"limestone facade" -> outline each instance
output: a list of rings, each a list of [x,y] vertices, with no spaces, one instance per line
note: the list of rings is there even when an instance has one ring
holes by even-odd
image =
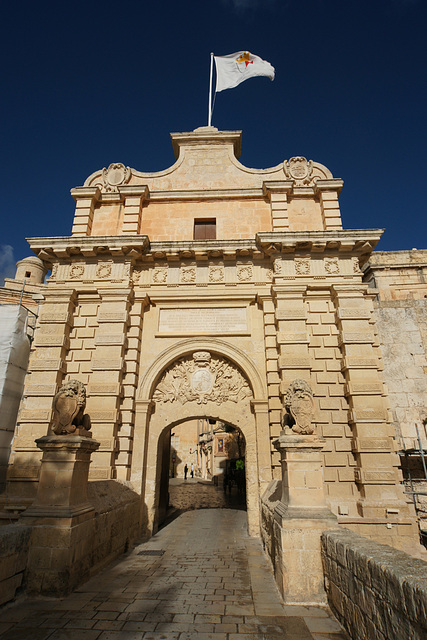
[[[174,426],[191,419],[209,418],[239,427],[245,438],[249,532],[260,535],[260,499],[273,480],[281,481],[280,454],[272,443],[280,437],[284,395],[293,379],[305,380],[313,390],[316,432],[325,441],[322,453],[326,504],[344,526],[400,548],[411,549],[417,544],[413,512],[403,494],[389,402],[383,380],[383,363],[374,312],[375,295],[363,281],[361,268],[381,237],[382,229],[343,230],[338,199],[343,182],[322,165],[298,156],[267,170],[250,169],[239,163],[241,132],[203,127],[192,132],[171,134],[176,163],[159,173],[143,173],[117,163],[92,174],[83,185],[72,190],[76,208],[71,237],[30,238],[31,248],[51,272],[39,317],[30,363],[30,368],[10,462],[7,508],[18,511],[30,506],[36,494],[40,457],[34,440],[47,434],[52,422],[52,400],[63,382],[74,378],[86,384],[93,436],[101,445],[92,457],[89,479],[96,481],[116,480],[130,482],[141,497],[140,530],[149,536],[155,530],[164,507],[161,488],[170,433]]]

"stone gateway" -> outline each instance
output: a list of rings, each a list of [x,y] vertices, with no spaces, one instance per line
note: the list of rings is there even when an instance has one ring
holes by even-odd
[[[196,418],[219,420],[241,430],[246,443],[246,489],[249,533],[263,538],[279,575],[296,539],[303,546],[303,528],[314,522],[316,533],[303,553],[320,558],[320,531],[338,525],[411,553],[418,548],[415,513],[403,492],[374,313],[373,294],[362,280],[362,269],[382,235],[381,229],[344,230],[338,200],[343,183],[321,164],[298,156],[266,170],[250,169],[240,164],[241,132],[202,127],[192,132],[171,134],[176,163],[161,172],[146,173],[115,163],[90,175],[82,186],[71,189],[76,208],[71,237],[30,238],[31,248],[51,274],[43,294],[21,411],[11,454],[5,507],[18,514],[28,508],[36,498],[40,464],[36,440],[44,437],[57,421],[51,407],[55,397],[57,414],[63,385],[73,379],[85,385],[93,438],[100,446],[92,455],[88,483],[112,482],[130,487],[139,497],[138,532],[149,536],[156,531],[167,505],[164,465],[174,425]],[[283,495],[291,495],[298,518],[291,520]],[[313,593],[309,573],[300,576],[302,589]],[[284,494],[280,488],[285,475],[289,484]]]

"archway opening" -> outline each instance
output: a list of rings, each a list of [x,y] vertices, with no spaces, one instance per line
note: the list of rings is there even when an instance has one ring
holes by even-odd
[[[184,511],[208,508],[230,508],[246,510],[246,444],[244,435],[239,428],[229,423],[207,416],[186,419],[172,425],[165,430],[159,440],[159,460],[161,464],[158,511],[159,525],[166,523]]]

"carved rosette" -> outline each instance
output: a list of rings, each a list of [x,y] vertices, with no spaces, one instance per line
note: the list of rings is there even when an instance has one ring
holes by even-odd
[[[241,402],[253,395],[247,381],[233,364],[217,356],[213,356],[207,351],[194,352],[192,357],[183,358],[177,361],[167,369],[158,383],[153,395],[153,400],[161,404],[178,402],[183,405],[189,402],[196,402],[202,404],[213,402],[218,405],[228,401],[236,403]]]
[[[284,398],[284,405],[286,412],[283,417],[283,427],[287,430],[298,434],[309,435],[313,434],[315,430],[313,423],[314,405],[312,389],[306,381],[300,379],[296,379],[289,385]]]
[[[109,167],[102,170],[103,184],[102,190],[105,192],[118,192],[118,187],[126,184],[129,182],[131,175],[131,171],[130,167],[126,167],[121,163],[112,163]]]
[[[89,415],[84,413],[86,405],[86,389],[80,381],[72,379],[64,384],[55,396],[53,402],[53,413],[54,415],[52,429],[56,435],[84,435],[91,438],[89,431],[91,427],[91,423]]]
[[[296,258],[295,261],[295,271],[297,275],[308,275],[310,272],[310,259],[308,258]]]

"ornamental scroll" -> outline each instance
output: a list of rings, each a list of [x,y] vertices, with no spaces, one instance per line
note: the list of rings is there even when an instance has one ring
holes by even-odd
[[[231,363],[217,356],[213,356],[207,351],[194,352],[192,357],[182,358],[168,368],[159,382],[153,394],[153,400],[158,403],[177,402],[181,404],[194,401],[201,405],[211,401],[219,405],[227,401],[240,402],[253,395],[248,383],[237,368]]]

